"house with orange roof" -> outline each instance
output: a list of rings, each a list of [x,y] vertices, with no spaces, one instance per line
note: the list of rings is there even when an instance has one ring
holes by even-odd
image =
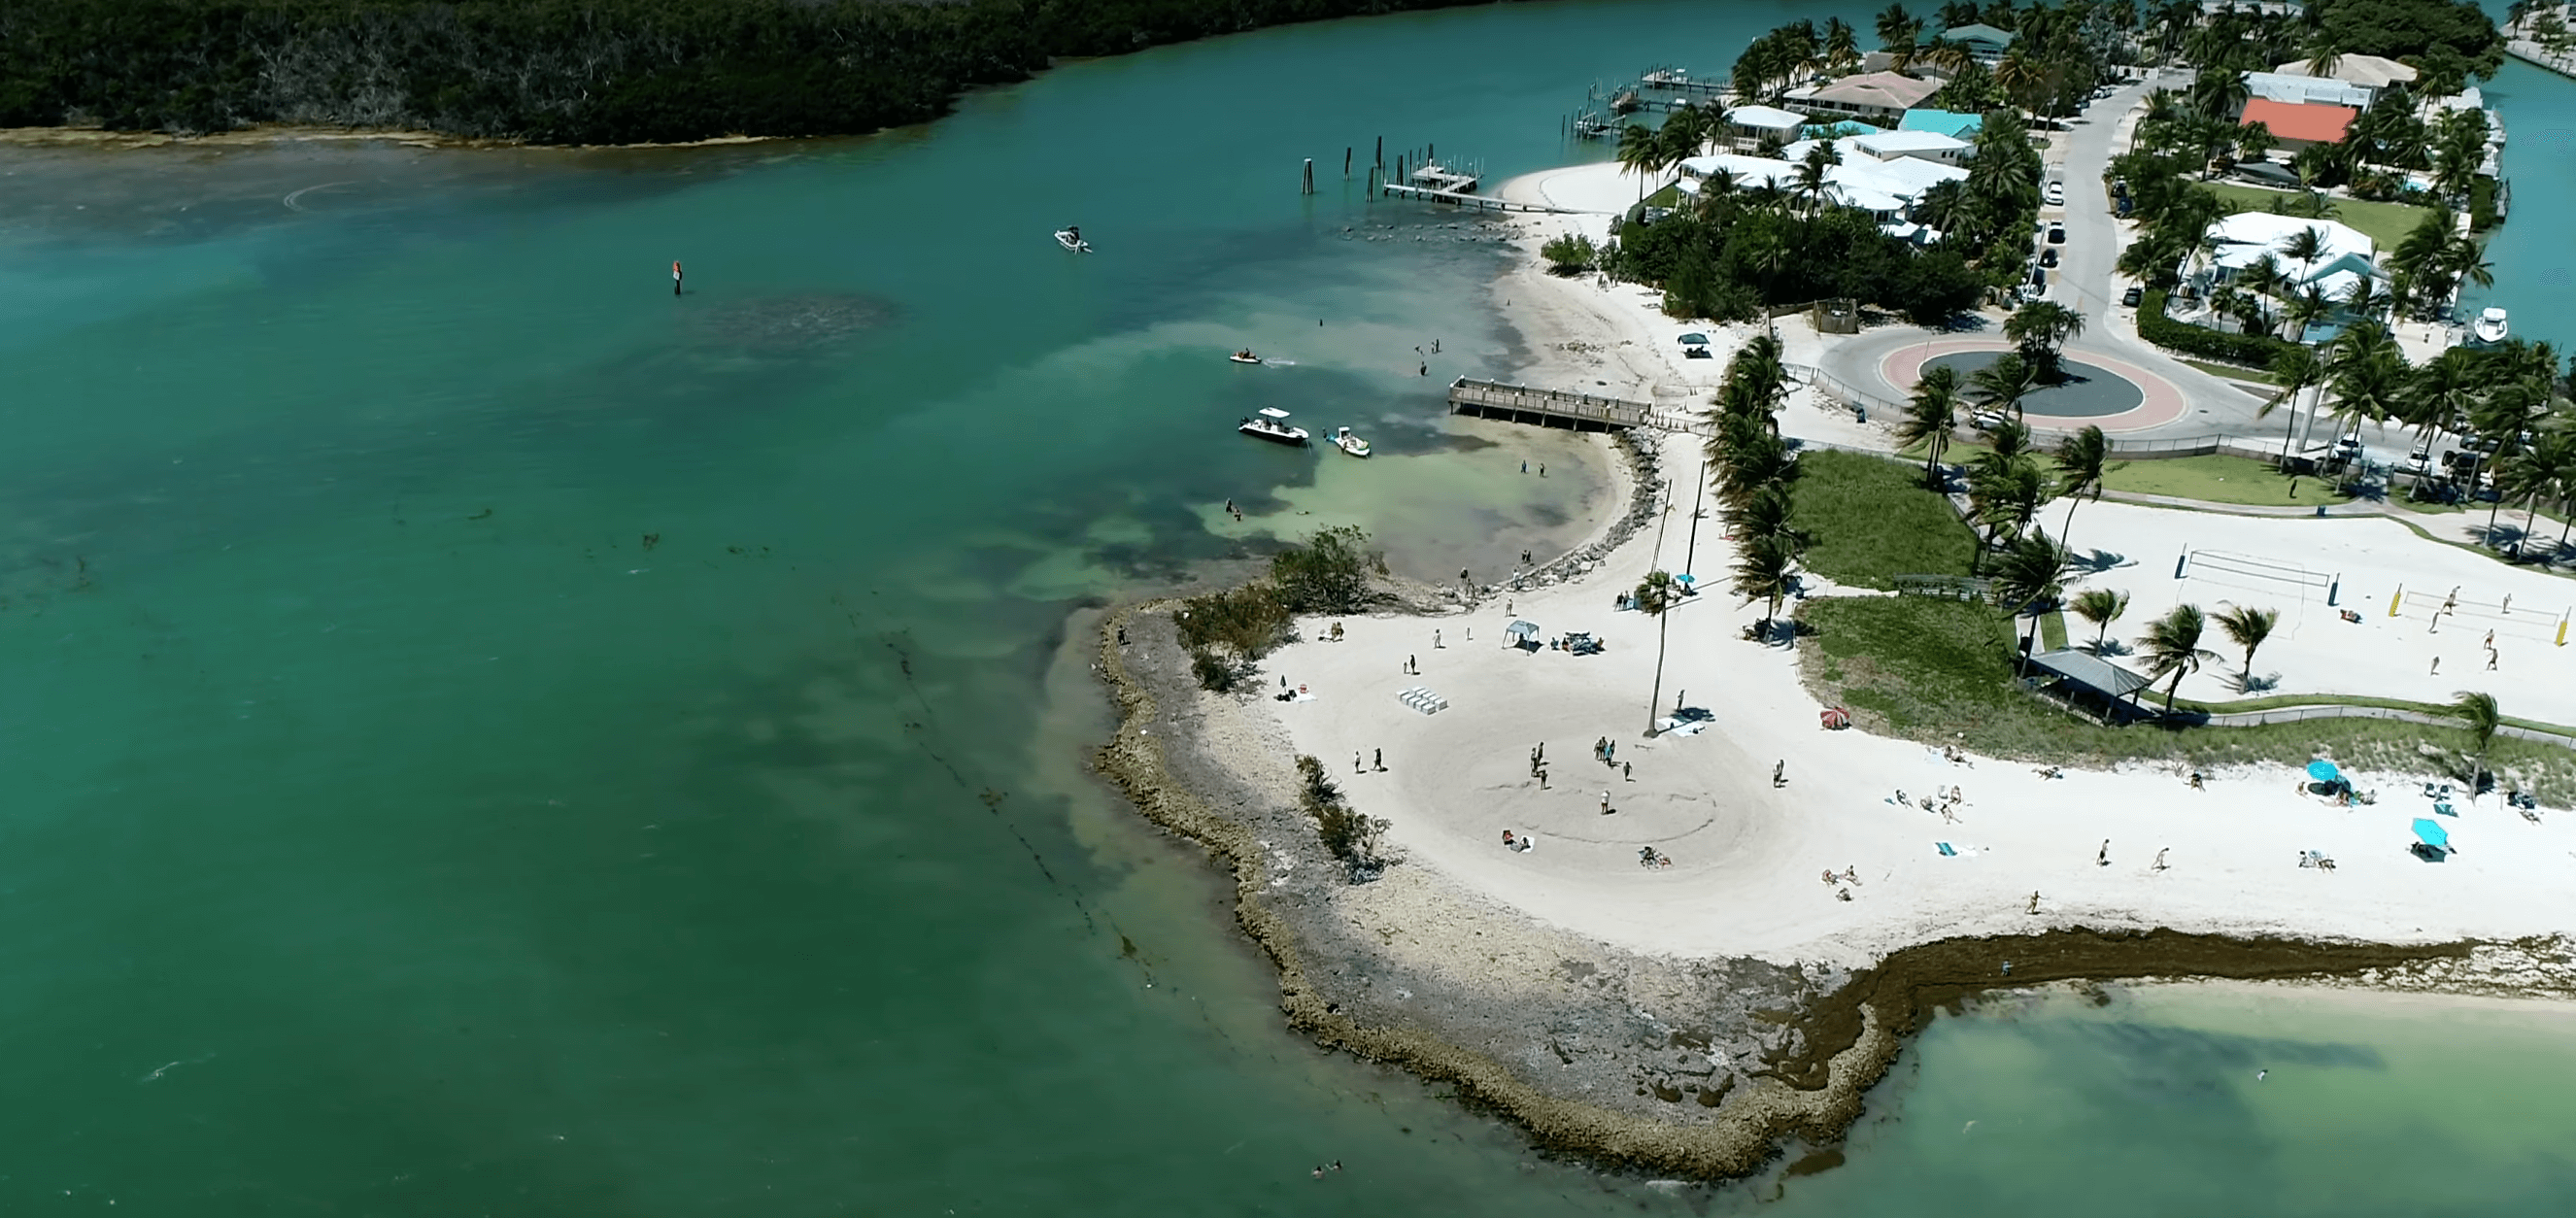
[[[2281,149],[2293,153],[2313,145],[2340,144],[2360,111],[2354,107],[2319,103],[2292,103],[2257,97],[2247,101],[2240,117],[2240,125],[2263,123]]]

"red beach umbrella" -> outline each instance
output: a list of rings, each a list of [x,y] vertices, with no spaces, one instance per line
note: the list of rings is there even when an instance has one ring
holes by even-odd
[[[1821,710],[1820,715],[1821,726],[1828,730],[1841,730],[1850,726],[1852,719],[1850,712],[1845,708],[1837,706]]]

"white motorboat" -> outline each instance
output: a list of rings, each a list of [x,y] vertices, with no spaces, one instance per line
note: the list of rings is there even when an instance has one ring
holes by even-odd
[[[1087,253],[1092,251],[1091,245],[1081,237],[1078,226],[1068,226],[1055,232],[1054,236],[1061,246],[1069,251]]]
[[[1310,434],[1305,430],[1288,424],[1289,412],[1271,407],[1264,407],[1254,416],[1244,418],[1237,427],[1240,433],[1275,442],[1297,446],[1306,446]]]
[[[2477,343],[2489,345],[2505,342],[2509,332],[2508,313],[2505,308],[2489,306],[2483,309],[2471,325],[2471,336]]]
[[[1245,348],[1229,355],[1229,359],[1233,362],[1244,364],[1262,364],[1263,360],[1249,349]]]
[[[1346,453],[1355,457],[1366,458],[1372,454],[1369,442],[1359,436],[1350,428],[1346,426],[1337,428],[1334,432],[1332,438],[1336,446]]]

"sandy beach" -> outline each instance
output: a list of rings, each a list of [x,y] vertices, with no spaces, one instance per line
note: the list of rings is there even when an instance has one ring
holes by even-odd
[[[2350,809],[2306,793],[2296,770],[2268,764],[2209,773],[2197,787],[2177,765],[2059,770],[1822,726],[1794,646],[1745,641],[1762,609],[1725,591],[1732,548],[1712,507],[1694,520],[1693,489],[1707,479],[1696,436],[1634,435],[1658,483],[1631,487],[1630,516],[1537,576],[1437,610],[1310,618],[1262,664],[1264,696],[1219,696],[1192,687],[1164,614],[1148,609],[1103,643],[1103,665],[1129,712],[1102,765],[1157,822],[1206,842],[1235,869],[1243,924],[1279,963],[1288,1018],[1325,1041],[1446,1079],[1511,1113],[1548,1145],[1706,1174],[1741,1174],[1788,1133],[1831,1139],[1931,1005],[1994,985],[2112,977],[2335,975],[2436,992],[2576,993],[2576,969],[2559,949],[2576,869],[2576,821],[2554,809],[2529,819],[2489,796],[2440,817],[2456,851],[2434,863],[2409,852],[2435,771],[2350,773],[2378,801]],[[2559,584],[2423,539],[2390,520],[2262,520],[2099,502],[2081,507],[2074,542],[2101,559],[2093,581],[2133,593],[2125,634],[2175,600],[2282,607],[2284,624],[2255,667],[2276,690],[2382,690],[2427,647],[2476,646],[2484,624],[2400,642],[2437,607],[2396,594],[2398,584],[2516,608],[2535,630]],[[1513,222],[1528,261],[1495,283],[1496,302],[1530,351],[1522,382],[1700,409],[1751,330],[1665,319],[1652,290],[1541,269],[1537,246],[1594,218],[1551,214]],[[1296,804],[1298,755],[1316,756],[1356,810],[1379,820],[1399,862],[1366,883],[1350,884]],[[2515,635],[2515,684],[2490,686],[2513,714],[2555,714],[2558,647]],[[1884,448],[1884,434],[1799,392],[1781,417],[1783,433],[1812,442]],[[1701,589],[1659,622],[1616,604],[1652,570],[1694,574]],[[2184,684],[2194,697],[2235,698],[2236,663],[2223,658]],[[1710,335],[1716,358],[1686,360],[1674,338],[1689,329]],[[1793,361],[1820,348],[1813,331],[1783,325]],[[1590,656],[1544,646],[1571,631],[1603,641]],[[1879,595],[1805,576],[1802,596]],[[1539,649],[1506,646],[1513,622],[1535,624]],[[2356,626],[2337,611],[2367,600],[2378,610]]]

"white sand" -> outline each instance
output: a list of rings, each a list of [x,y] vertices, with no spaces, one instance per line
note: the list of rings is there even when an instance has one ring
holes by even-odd
[[[2295,773],[2276,766],[2214,776],[2205,791],[2190,791],[2178,773],[2073,771],[2049,781],[2022,765],[1981,758],[1956,766],[1917,744],[1822,729],[1789,649],[1741,642],[1738,631],[1760,614],[1721,590],[1730,550],[1715,519],[1702,520],[1691,562],[1688,488],[1699,475],[1696,441],[1676,436],[1664,451],[1684,505],[1625,545],[1591,576],[1447,618],[1342,618],[1346,641],[1298,643],[1267,666],[1313,693],[1313,701],[1254,703],[1340,778],[1359,809],[1394,822],[1390,839],[1418,866],[1562,929],[1646,953],[1862,963],[1913,941],[2074,925],[2421,941],[2565,932],[2575,907],[2564,894],[2576,876],[2576,819],[2558,813],[2535,825],[2487,800],[2444,819],[2459,853],[2433,864],[2407,853],[2422,775],[2355,775],[2383,793],[2379,804],[2345,811],[2297,794]],[[2450,552],[2386,522],[2259,521],[2100,503],[2080,509],[2075,540],[2138,559],[2101,582],[2137,591],[2127,633],[2171,596],[2151,589],[2185,545],[2294,556],[2347,571],[2347,603],[2368,591],[2385,611],[2383,572],[2503,590],[2521,575],[2473,556],[2453,575]],[[1569,377],[1585,364],[1613,390],[1703,399],[1724,361],[1681,361],[1648,293],[1551,278],[1531,268],[1497,285],[1548,372]],[[2351,628],[2314,606],[2261,657],[2291,679],[2380,688],[2374,666],[2405,667],[2394,623]],[[1656,667],[1655,622],[1612,610],[1613,597],[1655,568],[1698,571],[1712,589],[1672,613],[1659,711],[1682,697],[1716,716],[1703,733],[1644,740]],[[1514,618],[1606,637],[1602,656],[1505,650],[1502,629]],[[2553,673],[2531,642],[2507,652],[2529,689],[2490,684],[2510,709],[2539,714]],[[1956,784],[1967,790],[1956,822],[1891,800]],[[1604,735],[1636,770],[1633,782],[1588,757]],[[1419,685],[1450,705],[1426,717],[1396,697]],[[1545,741],[1551,785],[1529,778],[1529,750]],[[1349,758],[1382,749],[1388,770],[1352,773]],[[1503,830],[1536,834],[1535,850],[1505,851]],[[2339,862],[2332,873],[2296,866],[2312,848]],[[1678,862],[1648,871],[1637,860],[1647,844]],[[1849,867],[1863,883],[1827,885],[1819,872]],[[2371,645],[2346,644],[2329,627],[2369,632]],[[1771,765],[1783,759],[1789,785],[1772,788]],[[1533,246],[1559,219],[1526,226]]]

